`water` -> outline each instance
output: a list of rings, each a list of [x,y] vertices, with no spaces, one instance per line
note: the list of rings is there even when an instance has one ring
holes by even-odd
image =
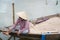
[[[8,40],[8,39],[10,36],[5,35],[2,33],[0,33],[0,38],[2,38],[2,40]],[[14,40],[12,36],[11,40]],[[20,39],[16,37],[16,40]]]

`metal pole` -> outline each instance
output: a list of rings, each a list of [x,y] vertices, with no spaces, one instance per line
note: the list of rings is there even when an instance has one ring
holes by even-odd
[[[13,19],[13,25],[15,22],[15,15],[14,4],[14,0],[12,0],[12,7]]]

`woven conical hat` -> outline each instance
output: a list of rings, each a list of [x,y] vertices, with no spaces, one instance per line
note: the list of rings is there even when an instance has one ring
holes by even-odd
[[[16,13],[18,16],[26,20],[28,20],[28,16],[27,16],[26,12],[23,11],[21,12]]]

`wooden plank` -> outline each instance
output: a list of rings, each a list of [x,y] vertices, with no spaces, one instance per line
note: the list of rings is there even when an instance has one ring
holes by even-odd
[[[31,39],[36,40],[40,40],[41,39],[41,35],[29,34],[23,34],[17,35],[16,33],[12,33],[11,31],[10,35],[14,37],[14,36],[20,38],[21,40],[24,39],[28,39],[33,40]]]

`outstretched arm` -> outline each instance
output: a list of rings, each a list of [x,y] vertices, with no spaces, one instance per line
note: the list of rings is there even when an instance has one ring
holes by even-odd
[[[11,30],[15,28],[18,24],[20,21],[19,17],[15,24],[12,25],[9,29]]]

